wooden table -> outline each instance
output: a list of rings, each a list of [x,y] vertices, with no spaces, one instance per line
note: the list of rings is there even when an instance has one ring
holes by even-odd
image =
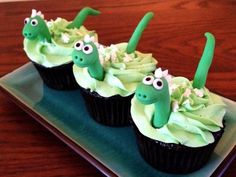
[[[235,101],[236,97],[236,7],[235,1],[202,1],[194,0],[188,1],[184,0],[174,1],[129,1],[123,0],[118,2],[114,0],[106,1],[95,0],[90,2],[85,1],[67,2],[18,2],[0,3],[0,77],[28,62],[28,60],[22,48],[22,42],[23,38],[21,34],[24,18],[30,16],[32,7],[45,13],[45,19],[54,19],[59,16],[68,19],[72,19],[79,10],[85,6],[91,6],[103,12],[99,17],[89,17],[84,25],[89,29],[96,29],[99,35],[100,42],[107,45],[113,43],[127,41],[136,25],[145,12],[152,11],[155,13],[155,18],[151,21],[142,38],[137,49],[144,52],[152,52],[159,62],[159,66],[169,69],[171,74],[185,76],[192,79],[205,44],[204,32],[208,31],[213,33],[216,38],[216,47],[214,61],[208,77],[207,87],[213,91]],[[43,128],[28,115],[0,93],[0,176],[9,177],[48,176],[102,176],[99,172],[87,162]],[[233,177],[236,173],[236,165],[235,160],[225,175],[227,177]]]

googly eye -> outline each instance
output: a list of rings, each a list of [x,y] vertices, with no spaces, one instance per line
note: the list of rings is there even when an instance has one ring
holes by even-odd
[[[153,82],[154,81],[154,77],[152,76],[147,76],[143,78],[143,83],[146,85],[151,85]]]
[[[38,20],[37,19],[33,19],[31,22],[32,27],[33,26],[37,26],[38,24]]]
[[[83,44],[84,46],[83,41],[78,41],[74,44],[74,48],[77,50],[82,50]]]
[[[163,81],[160,79],[156,79],[153,81],[153,85],[155,89],[159,90],[163,88]]]
[[[25,18],[24,23],[25,24],[29,23],[30,19],[29,18]]]
[[[83,47],[83,51],[85,54],[89,54],[92,53],[93,49],[93,47],[89,44],[88,44]]]

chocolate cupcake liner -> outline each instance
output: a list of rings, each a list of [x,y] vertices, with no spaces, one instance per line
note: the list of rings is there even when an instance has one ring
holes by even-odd
[[[155,168],[161,171],[169,173],[178,174],[184,174],[192,172],[197,170],[204,166],[208,161],[223,133],[224,129],[222,128],[220,131],[213,133],[215,140],[214,142],[205,146],[199,147],[188,147],[183,145],[170,143],[166,143],[151,139],[147,137],[140,133],[136,125],[133,125],[135,132],[138,146],[140,153],[145,160],[151,165]]]
[[[89,113],[94,120],[99,123],[104,125],[111,126],[119,127],[122,126],[126,126],[130,125],[130,121],[131,117],[130,112],[131,100],[133,96],[133,95],[128,96],[124,97],[117,95],[110,97],[103,97],[96,93],[97,92],[92,92],[88,89],[81,88],[80,90],[85,101],[86,106]]]
[[[41,77],[43,81],[48,87],[58,90],[71,90],[78,89],[79,87],[76,81],[72,70],[73,62],[72,62],[58,66],[53,67],[49,68],[39,64],[32,61],[31,61],[37,70]]]

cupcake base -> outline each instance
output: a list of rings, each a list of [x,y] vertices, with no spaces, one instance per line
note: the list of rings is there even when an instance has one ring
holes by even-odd
[[[133,125],[135,132],[138,146],[140,153],[145,160],[151,165],[157,169],[164,172],[176,174],[183,174],[190,173],[199,169],[205,165],[208,161],[223,133],[224,129],[222,128],[220,131],[213,133],[215,140],[214,142],[206,146],[193,148],[178,144],[169,143],[165,143],[155,140],[149,138],[140,133],[136,125]]]
[[[130,121],[131,117],[130,112],[131,100],[133,96],[133,95],[128,96],[126,97],[122,97],[118,95],[117,95],[110,97],[103,97],[96,93],[97,92],[92,92],[91,93],[89,89],[80,88],[83,97],[85,101],[86,106],[89,113],[94,120],[101,124],[109,126],[116,126],[114,127],[126,126],[130,125]]]
[[[32,61],[31,61],[37,70],[41,77],[43,81],[48,87],[58,90],[71,90],[78,89],[79,87],[74,77],[72,69],[73,63],[74,62],[72,62],[58,66],[53,67],[49,68],[39,64]]]

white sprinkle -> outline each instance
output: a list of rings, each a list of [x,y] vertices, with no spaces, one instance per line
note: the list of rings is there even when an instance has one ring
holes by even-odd
[[[191,95],[191,90],[188,88],[187,88],[184,93],[183,95],[186,97],[189,97],[190,93]]]
[[[173,112],[177,112],[179,108],[178,101],[173,101],[172,104],[172,110]]]
[[[97,46],[98,48],[99,53],[104,54],[105,54],[105,50],[104,46],[97,43],[99,45]],[[96,46],[96,43],[95,44]]]
[[[116,52],[112,52],[111,55],[111,59],[114,63],[116,61],[117,57]]]
[[[62,33],[61,38],[64,43],[68,43],[70,39],[69,35],[66,33]]]
[[[181,104],[186,105],[190,105],[190,101],[191,100],[187,99]]]
[[[123,59],[124,62],[128,62],[132,61],[132,57],[126,53],[125,54],[125,55]]]
[[[178,88],[178,85],[176,84],[172,84],[171,86],[170,84],[171,91],[173,91]]]
[[[84,36],[84,42],[89,43],[90,42],[94,42],[95,40],[94,36],[91,36],[87,34]]]
[[[195,88],[194,91],[197,96],[202,98],[204,95],[204,93],[202,89],[199,89]]]
[[[113,44],[111,44],[110,47],[112,52],[117,52],[118,50],[117,46]]]
[[[107,54],[106,52],[104,60],[107,61],[111,60],[110,59],[110,56],[108,52]]]

